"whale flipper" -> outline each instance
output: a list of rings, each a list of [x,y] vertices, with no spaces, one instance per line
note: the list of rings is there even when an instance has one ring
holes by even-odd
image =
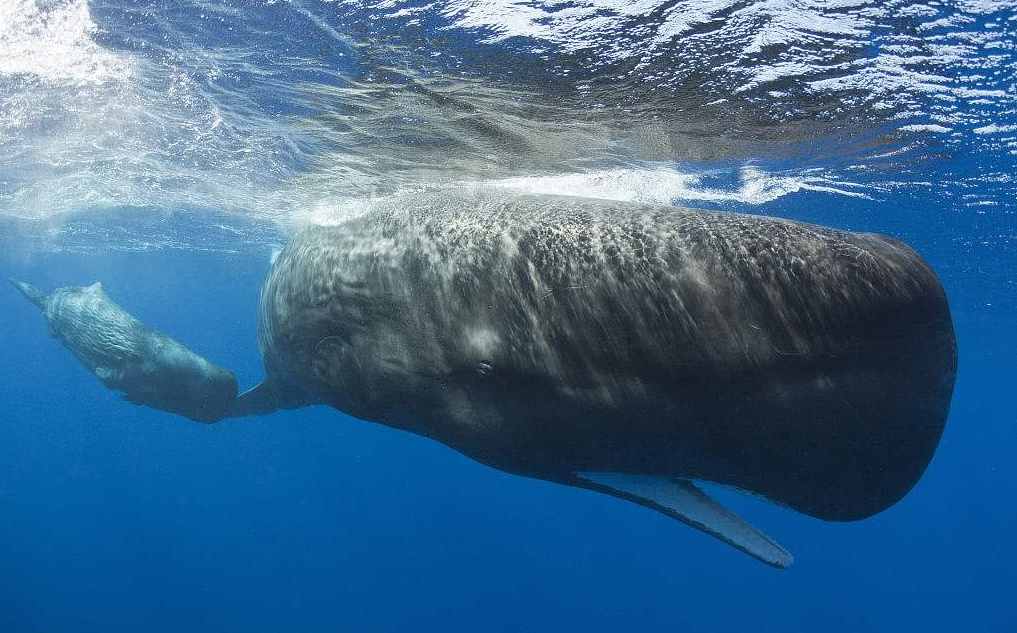
[[[762,532],[720,504],[688,480],[656,476],[615,473],[578,472],[574,475],[580,480],[579,485],[640,504],[672,517],[721,540],[765,563],[778,568],[788,568],[793,562],[793,555]]]

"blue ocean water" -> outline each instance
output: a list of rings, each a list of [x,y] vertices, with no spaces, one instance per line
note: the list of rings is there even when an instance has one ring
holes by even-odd
[[[300,225],[324,223],[360,199],[479,181],[520,189],[759,213],[899,236],[919,251],[940,275],[952,304],[961,362],[949,420],[935,459],[915,489],[893,508],[859,523],[827,523],[723,489],[716,496],[796,553],[792,569],[777,571],[666,517],[606,496],[499,473],[431,441],[315,407],[205,426],[124,402],[47,335],[38,311],[11,289],[0,294],[0,631],[632,630],[759,631],[1004,631],[1017,627],[1017,557],[1010,538],[1017,513],[1017,413],[1012,394],[1017,367],[1017,6],[1013,1],[913,2],[777,0],[380,2],[137,0],[5,0],[0,8],[0,276],[24,279],[46,289],[101,281],[112,298],[142,320],[237,373],[244,388],[264,375],[254,336],[258,293],[273,254]]]

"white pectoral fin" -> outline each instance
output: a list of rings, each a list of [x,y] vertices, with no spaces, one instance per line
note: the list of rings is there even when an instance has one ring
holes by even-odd
[[[762,532],[720,504],[688,480],[645,475],[615,473],[577,472],[575,475],[585,487],[626,499],[656,510],[717,538],[767,564],[780,568],[788,568],[793,562],[793,555]]]

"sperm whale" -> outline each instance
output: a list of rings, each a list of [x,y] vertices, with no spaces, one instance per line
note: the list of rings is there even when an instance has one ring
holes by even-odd
[[[192,359],[184,364],[197,384],[212,384],[214,420],[324,402],[353,416],[426,436],[499,470],[597,491],[638,503],[698,528],[775,567],[787,567],[793,558],[786,549],[708,496],[697,483],[709,482],[741,489],[817,518],[838,521],[862,520],[896,503],[915,485],[932,457],[946,422],[956,369],[956,345],[946,296],[934,272],[910,247],[888,236],[843,231],[776,218],[477,187],[386,198],[352,209],[329,226],[311,226],[298,233],[274,260],[261,292],[258,337],[266,372],[264,382],[231,400],[228,379]],[[134,398],[137,402],[187,415],[194,406],[168,407],[164,398]],[[75,337],[63,334],[64,342],[75,351]]]

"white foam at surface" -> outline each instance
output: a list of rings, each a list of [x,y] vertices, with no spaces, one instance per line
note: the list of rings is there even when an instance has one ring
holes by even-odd
[[[629,3],[612,0],[584,0],[562,8],[553,3],[537,3],[521,0],[448,0],[431,4],[452,22],[449,28],[484,29],[491,33],[483,42],[496,43],[515,37],[526,37],[552,44],[567,52],[575,52],[609,41],[613,45],[598,52],[613,61],[636,55],[651,57],[667,48],[674,38],[694,32],[699,26],[709,24],[732,9],[728,18],[735,25],[734,30],[750,30],[753,34],[742,55],[756,55],[767,45],[799,42],[804,38],[814,40],[833,39],[846,36],[862,40],[868,35],[871,22],[862,11],[847,11],[866,7],[868,0],[850,0],[834,3],[817,0],[766,0],[737,8],[740,3],[734,0],[681,0],[676,3],[659,0],[641,0]],[[625,20],[662,12],[666,18],[637,50],[624,46],[614,35]],[[825,13],[836,9],[841,10],[835,16]]]
[[[991,124],[973,129],[974,134],[983,135],[1001,133],[1017,132],[1017,125],[1004,125]]]
[[[769,174],[749,165],[739,169],[737,186],[721,189],[705,186],[701,175],[684,173],[669,169],[619,169],[577,174],[513,178],[490,181],[490,185],[515,189],[537,194],[555,194],[654,204],[678,204],[688,201],[758,205],[774,200],[788,194],[803,191],[821,192],[854,197],[868,197],[865,193],[855,190],[860,186],[853,183],[834,181],[820,175],[805,174],[785,175]]]
[[[70,0],[66,2],[48,2],[41,6],[33,0],[3,0],[0,4],[0,75],[31,75],[50,81],[86,83],[99,83],[111,80],[123,81],[131,75],[130,59],[101,48],[91,37],[97,29],[89,12],[87,0]]]
[[[916,132],[947,133],[952,131],[951,129],[940,125],[932,124],[912,124],[901,126],[900,129],[904,131]]]

